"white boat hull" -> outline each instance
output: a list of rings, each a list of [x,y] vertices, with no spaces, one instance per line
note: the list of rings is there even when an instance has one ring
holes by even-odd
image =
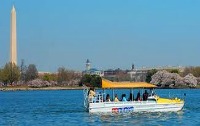
[[[144,101],[129,101],[127,102],[111,102],[93,103],[89,103],[88,110],[91,113],[107,113],[105,112],[112,113],[116,113],[133,112],[162,112],[179,111],[183,108],[184,104],[185,103],[172,103],[168,104],[164,103],[160,103]]]

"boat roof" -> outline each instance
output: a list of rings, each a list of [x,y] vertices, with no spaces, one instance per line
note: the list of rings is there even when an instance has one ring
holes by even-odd
[[[134,88],[155,88],[158,86],[149,83],[143,82],[114,82],[107,80],[103,78],[102,79],[102,88],[131,88],[129,89]]]

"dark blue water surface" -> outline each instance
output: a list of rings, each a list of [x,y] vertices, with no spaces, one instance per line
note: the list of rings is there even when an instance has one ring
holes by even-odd
[[[170,96],[173,97],[177,96],[179,97],[183,97],[183,94],[186,93],[185,101],[185,105],[183,110],[178,112],[158,113],[141,113],[113,115],[111,114],[107,115],[97,114],[90,114],[86,112],[83,106],[83,90],[68,90],[46,91],[14,91],[0,92],[0,125],[14,125],[12,126],[21,125],[35,125],[45,125],[49,126],[54,125],[54,126],[73,125],[160,125],[158,126],[167,125],[171,126],[176,125],[185,125],[189,126],[200,125],[200,90],[196,89],[160,89],[155,91],[161,96],[168,97]]]

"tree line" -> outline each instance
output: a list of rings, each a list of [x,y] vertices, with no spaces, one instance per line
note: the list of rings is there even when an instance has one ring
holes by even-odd
[[[183,77],[184,77],[189,74],[191,74],[198,78],[200,77],[200,66],[192,67],[193,66],[189,67],[185,67],[183,71],[181,71],[178,69],[167,69],[165,70],[171,73],[176,73]],[[151,81],[151,77],[157,72],[159,71],[155,69],[151,69],[153,70],[148,70],[146,76],[146,82],[150,83],[149,82]]]
[[[6,63],[4,67],[0,68],[0,81],[1,85],[5,86],[10,85],[27,85],[28,83],[29,82],[33,80],[38,79],[42,81],[46,81],[56,83],[56,85],[63,85],[63,86],[76,83],[77,83],[78,86],[81,76],[81,74],[76,72],[72,70],[67,69],[63,67],[59,67],[56,73],[49,73],[39,74],[37,68],[35,64],[30,64],[27,66],[25,65],[23,59],[20,66],[17,66],[13,63]],[[75,80],[77,81],[74,81]]]
[[[182,76],[185,76],[190,73],[194,75],[196,77],[200,77],[200,66],[195,67],[189,66],[191,67],[186,67],[183,72],[184,73],[179,74]]]
[[[36,79],[42,80],[40,82],[44,81],[54,83],[51,85],[64,86],[73,85],[77,85],[82,86],[83,84],[86,85],[96,87],[100,87],[101,85],[101,77],[97,75],[90,75],[88,74],[82,75],[82,73],[73,71],[68,69],[64,67],[59,67],[56,73],[47,73],[39,74],[37,68],[35,64],[30,64],[27,66],[25,65],[23,59],[20,66],[16,66],[15,64],[11,63],[6,63],[4,67],[0,68],[0,85],[5,85],[3,86],[12,85],[25,85],[29,82]],[[196,77],[200,77],[200,67],[187,67],[181,72],[177,69],[168,69],[167,71],[171,73],[176,73],[182,76],[184,76],[190,73],[194,75]],[[114,81],[132,81],[127,73],[119,70],[120,71],[116,72],[116,77],[114,78],[105,78]],[[159,70],[153,69],[146,72],[146,82],[150,82],[152,76]]]
[[[4,67],[0,69],[0,80],[3,84],[5,86],[9,85],[18,84],[21,82],[22,84],[22,82],[26,82],[34,79],[38,77],[38,72],[36,66],[33,64],[31,64],[27,67],[23,65],[23,64],[22,62],[21,68],[21,70],[19,66],[17,66],[13,63],[6,63]]]

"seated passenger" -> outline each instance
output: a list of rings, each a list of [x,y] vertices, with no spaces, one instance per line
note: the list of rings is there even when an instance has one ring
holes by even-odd
[[[140,91],[139,93],[138,91],[137,96],[135,100],[137,101],[141,101],[140,95]]]
[[[107,94],[106,97],[106,102],[111,102],[109,94]]]
[[[153,90],[154,89],[150,89],[150,93],[149,96],[153,96],[156,95]]]
[[[126,94],[122,94],[122,101],[126,102],[127,101],[126,98]]]
[[[103,102],[102,95],[102,93],[100,91],[99,94],[97,96],[97,102]]]
[[[115,94],[115,97],[114,102],[119,102],[117,94]]]
[[[145,92],[143,95],[143,101],[146,101],[148,98],[148,94],[146,89]]]
[[[133,101],[134,99],[134,95],[131,93],[130,92],[129,101]]]

